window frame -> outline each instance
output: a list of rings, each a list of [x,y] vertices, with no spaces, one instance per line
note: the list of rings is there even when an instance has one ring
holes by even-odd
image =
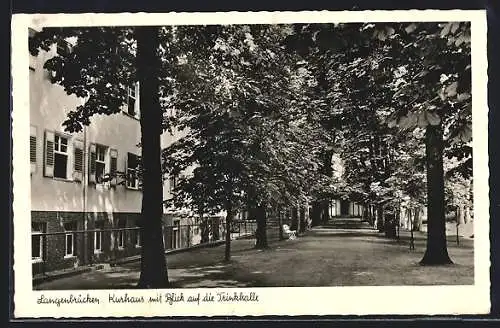
[[[55,132],[54,135],[54,147],[53,151],[54,155],[54,163],[53,178],[57,180],[57,179],[64,180],[71,180],[67,177],[69,177],[68,171],[70,167],[70,162],[69,164],[70,159],[69,144],[70,138],[63,134]],[[65,156],[66,164],[65,177],[56,176],[56,172],[59,172],[56,169],[57,164],[56,157],[57,154],[61,156]],[[66,150],[64,151],[61,150],[62,146],[66,146]],[[66,144],[62,145],[62,140],[66,140]]]
[[[99,254],[103,252],[103,239],[104,221],[102,220],[98,220],[100,221],[96,221],[94,229],[95,229],[94,234],[94,254]],[[99,240],[99,248],[97,248],[97,240]]]
[[[118,229],[124,229],[122,230],[118,230],[117,233],[116,240],[117,238],[117,247],[120,251],[121,250],[125,249],[126,231],[125,229],[126,227],[126,221],[123,219],[119,219],[118,222]]]
[[[102,180],[107,173],[107,167],[108,153],[109,147],[101,144],[95,144],[96,148],[96,155],[95,164],[96,172],[95,170],[96,182],[98,183]],[[98,176],[98,169],[97,171],[98,164],[102,164],[103,165],[102,176]],[[99,155],[103,156],[101,160]],[[102,150],[102,153],[99,151]]]
[[[142,246],[141,232],[141,228],[140,227],[136,227],[138,228],[134,230],[135,242],[134,244],[135,248],[141,248]]]
[[[140,108],[138,108],[139,88],[139,82],[135,82],[130,85],[125,86],[126,92],[126,106],[124,106],[123,110],[122,110],[124,114],[137,120],[140,120]],[[131,98],[133,101],[133,106],[130,106],[130,102]]]
[[[180,248],[180,221],[178,218],[177,220],[173,220],[171,241],[172,242],[171,247],[172,245],[171,249],[176,249]]]
[[[45,246],[45,235],[47,224],[46,222],[32,222],[31,240],[32,246],[32,263],[37,263],[46,261],[45,260],[44,256]],[[39,244],[39,253],[37,257],[33,257],[33,242],[34,238],[36,238]],[[41,228],[37,229],[34,229],[34,225],[37,225]]]
[[[139,161],[139,155],[129,152],[127,152],[127,157],[126,178],[126,184],[125,184],[127,189],[138,190],[140,189],[139,184],[139,179],[137,175],[137,164],[135,168],[130,167],[130,161],[131,163],[129,156],[131,155],[135,157],[135,161],[138,165]],[[134,175],[134,186],[131,185],[131,179],[129,179],[129,171],[133,171]]]
[[[76,257],[76,251],[75,253],[76,245],[76,235],[75,230],[68,230],[66,227],[68,226],[76,229],[76,225],[75,227],[72,226],[77,224],[75,223],[77,222],[68,222],[64,224],[65,236],[65,253],[64,258],[66,259]],[[71,237],[71,253],[68,253],[68,237]]]
[[[127,113],[131,116],[135,117],[136,115],[135,105],[137,100],[136,93],[136,88],[135,84],[132,86],[128,86],[127,89],[128,93],[127,96]],[[133,105],[135,106],[130,106],[130,100],[133,99]]]

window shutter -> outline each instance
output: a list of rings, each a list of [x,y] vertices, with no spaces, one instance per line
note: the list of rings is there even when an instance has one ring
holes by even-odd
[[[44,176],[49,177],[53,177],[54,173],[54,141],[55,137],[54,132],[45,130],[45,151],[44,172]]]
[[[128,172],[128,153],[129,155],[128,151],[125,156],[124,169],[124,173],[125,187],[127,188],[129,187]]]
[[[89,183],[96,183],[96,156],[97,158],[96,149],[96,144],[90,144],[89,149]]]
[[[32,126],[30,126],[30,163],[31,167],[30,170],[32,174],[36,171],[37,153],[37,140],[36,127]]]
[[[116,175],[117,169],[118,151],[115,149],[110,149],[110,168],[111,178],[112,176],[111,182],[110,182],[112,186],[116,186],[117,180]]]
[[[76,181],[82,181],[83,179],[83,161],[84,163],[83,141],[79,140],[75,140],[74,143],[74,164],[73,179]]]

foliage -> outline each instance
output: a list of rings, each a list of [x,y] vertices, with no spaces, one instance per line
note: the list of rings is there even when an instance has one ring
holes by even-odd
[[[422,142],[422,128],[442,120],[445,126],[446,154],[450,159],[460,159],[450,174],[457,172],[468,178],[472,172],[471,148],[468,144],[471,138],[470,75],[470,24],[454,22],[442,24],[433,23],[321,24],[295,25],[295,34],[288,39],[290,48],[296,49],[311,66],[315,76],[322,87],[317,94],[318,99],[323,99],[322,115],[329,124],[325,129],[341,128],[337,135],[341,140],[340,151],[346,165],[346,179],[351,187],[349,193],[365,199],[376,197],[372,187],[376,188],[379,196],[390,192],[394,186],[388,189],[386,181],[390,176],[393,183],[399,174],[402,179],[407,172],[416,173],[413,165],[401,165],[397,157],[411,158],[415,140]],[[417,167],[424,163],[415,157]],[[401,142],[410,143],[409,147],[400,146]],[[382,148],[382,152],[378,151],[373,148]],[[411,188],[422,189],[416,185]],[[398,168],[405,170],[398,173]]]
[[[175,197],[168,202],[177,206],[190,206],[199,211],[218,211],[229,208],[237,209],[251,203],[291,204],[306,196],[318,182],[315,175],[319,166],[318,149],[324,140],[318,128],[318,118],[307,108],[310,104],[307,97],[307,72],[295,66],[294,57],[284,53],[281,43],[289,28],[285,26],[226,26],[220,31],[213,46],[198,50],[208,55],[186,59],[177,82],[177,93],[173,101],[178,112],[178,129],[187,129],[189,133],[172,145],[164,152],[165,168],[170,174],[176,174],[194,166],[193,174],[184,178],[176,188]],[[198,31],[192,32],[196,27],[189,27],[189,32],[203,34],[207,27],[198,27]],[[192,90],[198,90],[193,98]],[[179,36],[183,33],[179,27]],[[187,75],[191,78],[183,79]]]

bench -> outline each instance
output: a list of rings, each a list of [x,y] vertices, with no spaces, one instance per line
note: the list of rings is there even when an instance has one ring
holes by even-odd
[[[296,238],[296,230],[290,230],[290,227],[286,224],[284,224],[283,227],[283,232],[288,235],[288,239],[291,240],[297,239]]]

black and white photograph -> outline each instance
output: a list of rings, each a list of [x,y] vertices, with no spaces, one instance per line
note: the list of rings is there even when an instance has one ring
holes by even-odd
[[[18,207],[14,207],[16,303],[26,302],[25,313],[65,313],[82,311],[89,316],[104,305],[122,315],[154,315],[185,307],[189,313],[224,305],[228,312],[275,313],[269,307],[278,302],[293,303],[289,310],[300,308],[294,291],[323,303],[327,294],[332,298],[331,313],[356,314],[373,311],[383,295],[397,295],[396,287],[409,287],[392,299],[395,311],[429,313],[434,303],[446,303],[443,311],[489,311],[488,173],[484,11],[444,13],[440,15],[421,12],[398,16],[373,14],[342,20],[338,14],[268,16],[224,16],[228,23],[204,13],[199,21],[176,16],[170,19],[142,14],[142,25],[133,15],[112,14],[85,20],[85,15],[66,16],[25,15],[15,31],[24,43],[13,51],[14,68],[14,130],[14,163],[14,192]],[[477,306],[451,307],[459,293],[477,296]],[[137,302],[151,313],[129,312]],[[329,308],[328,303],[317,307],[321,314]]]

